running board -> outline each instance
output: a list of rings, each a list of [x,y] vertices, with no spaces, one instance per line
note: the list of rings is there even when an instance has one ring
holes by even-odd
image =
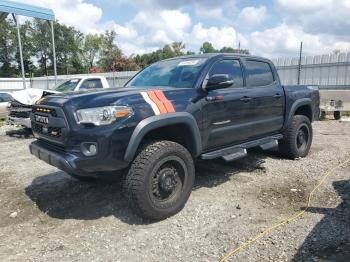
[[[226,161],[231,161],[236,159],[241,158],[247,155],[247,151],[246,149],[254,147],[259,146],[264,150],[266,150],[274,147],[278,144],[278,140],[283,138],[284,137],[280,134],[260,139],[251,141],[237,145],[217,150],[211,152],[205,153],[200,156],[202,159],[207,160],[213,159],[221,157]]]

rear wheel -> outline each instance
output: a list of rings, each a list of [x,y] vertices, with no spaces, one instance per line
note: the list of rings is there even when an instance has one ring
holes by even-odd
[[[339,111],[334,111],[334,119],[336,120],[340,120],[341,118],[341,112]]]
[[[313,133],[312,126],[310,120],[306,116],[302,115],[295,115],[283,134],[283,139],[279,141],[279,150],[282,155],[288,158],[293,159],[300,157],[304,157],[308,155],[312,143],[312,139]]]
[[[183,208],[189,197],[193,187],[195,174],[193,161],[189,152],[181,145],[177,143],[169,141],[155,141],[147,144],[143,147],[132,164],[124,182],[124,192],[137,210],[140,211],[142,216],[148,218],[156,220],[164,219],[179,212]]]

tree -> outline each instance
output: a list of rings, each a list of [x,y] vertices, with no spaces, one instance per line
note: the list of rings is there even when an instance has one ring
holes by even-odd
[[[183,54],[182,50],[185,49],[185,44],[182,42],[173,42],[171,46],[172,46],[172,48],[176,55],[177,56],[183,55]]]
[[[91,68],[94,67],[96,61],[99,55],[100,50],[102,45],[102,36],[90,34],[89,34],[85,36],[85,38],[82,49],[82,56],[87,68]]]
[[[204,42],[200,48],[200,52],[203,53],[214,53],[219,51],[217,50],[216,50],[210,42]]]
[[[38,71],[40,75],[49,75],[49,74],[48,70],[49,66],[52,62],[50,59],[50,54],[52,60],[52,45],[50,45],[51,41],[51,30],[49,24],[45,21],[38,19],[34,19],[32,29],[32,34],[33,48],[37,58],[39,66]]]
[[[0,31],[0,76],[3,77],[10,77],[15,75],[16,74],[16,70],[13,63],[15,62],[15,56],[16,48],[18,48],[16,33],[14,25],[11,21],[6,19],[1,22]]]
[[[135,62],[137,61],[131,57],[122,56],[122,57],[116,59],[113,63],[113,71],[136,71],[140,69],[139,65]]]
[[[221,48],[219,52],[222,53],[236,53],[245,54],[249,54],[249,50],[243,49],[237,49],[230,47],[224,47],[222,48]]]
[[[83,67],[82,62],[79,55],[80,51],[80,44],[83,35],[72,27],[68,27],[64,25],[59,23],[55,23],[55,34],[56,52],[57,68],[58,74],[62,74],[79,73],[83,72]]]
[[[106,31],[104,36],[103,34],[102,39],[102,43],[101,47],[100,59],[98,63],[103,70],[106,71],[111,71],[113,68],[114,61],[122,57],[122,52],[120,48],[115,44],[116,33],[112,30],[113,31]]]

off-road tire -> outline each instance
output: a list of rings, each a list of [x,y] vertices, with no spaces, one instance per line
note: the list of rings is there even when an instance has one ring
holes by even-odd
[[[123,191],[125,196],[142,217],[154,220],[162,220],[175,214],[182,210],[191,193],[194,182],[195,174],[195,170],[193,160],[191,155],[185,147],[177,143],[169,141],[150,141],[142,146],[123,181]],[[175,170],[179,169],[179,172],[171,176],[174,177],[178,176],[174,186],[176,190],[169,195],[169,199],[162,201],[157,199],[154,192],[160,188],[160,183],[157,179],[161,176],[167,176],[167,174],[161,174],[164,170],[168,168],[167,165],[172,165],[176,166]]]
[[[305,157],[308,155],[312,142],[313,132],[311,123],[309,118],[303,115],[295,115],[283,133],[283,138],[279,142],[279,151],[281,154],[283,156],[290,159],[293,159],[301,157]],[[302,144],[299,148],[300,140],[302,140],[298,138],[299,132],[303,132],[307,129],[307,140],[306,144]]]
[[[334,111],[333,116],[334,114],[334,119],[336,120],[340,120],[342,115],[341,116],[341,112],[339,111]]]

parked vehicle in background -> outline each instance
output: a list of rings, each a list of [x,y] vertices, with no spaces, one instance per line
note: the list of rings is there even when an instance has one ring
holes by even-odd
[[[9,112],[8,110],[9,104],[13,99],[13,98],[9,93],[1,92],[0,95],[0,119],[3,118],[7,117],[7,116]]]
[[[11,102],[9,115],[7,119],[7,124],[12,125],[19,125],[27,128],[31,128],[30,114],[32,110],[32,106],[43,96],[50,94],[61,93],[73,92],[86,90],[97,89],[102,89],[109,88],[108,82],[106,78],[101,76],[84,76],[70,79],[61,83],[56,87],[52,90],[46,90],[31,88],[19,91],[13,93],[13,101]]]
[[[343,101],[341,100],[332,100],[324,102],[320,107],[321,109],[321,118],[325,118],[326,114],[329,112],[333,113],[334,119],[336,120],[340,120],[342,115],[342,111],[344,111]]]
[[[204,54],[170,59],[158,62],[144,69],[128,82],[124,88],[95,92],[78,93],[68,95],[55,94],[43,98],[34,106],[31,117],[34,135],[38,140],[31,143],[30,150],[33,155],[81,180],[109,175],[124,175],[124,190],[131,203],[143,216],[153,219],[163,219],[179,212],[184,206],[190,195],[194,183],[195,173],[194,161],[196,158],[208,160],[222,158],[227,162],[246,156],[248,148],[259,146],[264,149],[272,148],[278,144],[280,152],[283,156],[293,159],[307,156],[311,146],[313,134],[311,122],[318,119],[320,98],[318,88],[306,86],[282,86],[275,68],[271,61],[263,58],[233,54]]]

